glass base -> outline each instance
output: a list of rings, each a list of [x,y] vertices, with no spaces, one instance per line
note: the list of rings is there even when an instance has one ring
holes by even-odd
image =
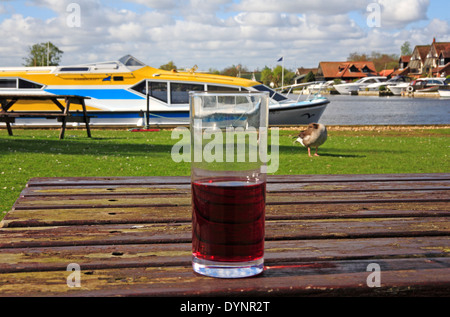
[[[264,266],[264,259],[262,258],[254,261],[242,262],[218,262],[199,259],[194,256],[192,262],[193,270],[197,273],[207,276],[218,278],[243,278],[257,275],[263,272]]]

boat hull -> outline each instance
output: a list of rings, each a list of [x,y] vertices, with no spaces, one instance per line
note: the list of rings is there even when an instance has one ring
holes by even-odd
[[[319,122],[319,120],[326,108],[329,101],[326,99],[312,99],[301,103],[301,106],[291,106],[290,109],[278,109],[274,108],[270,109],[269,114],[269,124],[273,126],[282,125],[303,125],[308,124],[314,122]]]
[[[344,95],[351,94],[358,91],[360,87],[361,86],[355,85],[348,85],[342,84],[344,85],[334,85],[334,88],[340,93],[338,94]]]
[[[386,87],[396,96],[399,96],[406,91],[406,90],[408,86],[406,85],[390,85]]]
[[[438,91],[441,98],[450,98],[450,90],[440,89]]]

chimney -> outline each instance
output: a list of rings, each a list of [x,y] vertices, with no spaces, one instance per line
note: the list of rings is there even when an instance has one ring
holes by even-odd
[[[436,41],[436,38],[434,36],[433,41],[433,45]]]

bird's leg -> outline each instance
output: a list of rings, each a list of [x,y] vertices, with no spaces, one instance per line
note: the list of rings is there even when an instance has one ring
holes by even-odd
[[[311,157],[312,157],[311,152],[311,150],[309,146],[308,149],[308,156]]]
[[[316,147],[316,150],[314,155],[317,156],[321,156],[319,155],[318,155],[317,151],[318,153],[318,147]]]

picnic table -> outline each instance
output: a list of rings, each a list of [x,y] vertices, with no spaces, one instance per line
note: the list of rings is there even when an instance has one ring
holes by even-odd
[[[214,296],[225,297],[242,296],[269,297],[312,296],[450,296],[450,174],[375,174],[371,175],[307,175],[269,176],[267,185],[265,269],[260,276],[242,279],[217,279],[194,274],[191,265],[191,216],[190,177],[92,177],[70,178],[32,178],[2,222],[0,232],[0,296]]]
[[[13,135],[11,123],[15,122],[16,118],[36,118],[57,119],[61,122],[60,139],[64,138],[66,126],[66,122],[82,122],[85,124],[88,137],[91,137],[91,134],[89,124],[90,119],[87,114],[85,100],[91,98],[77,95],[56,95],[43,93],[23,94],[2,94],[0,96],[0,104],[1,108],[0,113],[0,122],[5,122],[8,133],[11,137]],[[12,106],[19,101],[52,101],[57,106],[57,110],[53,111],[37,111],[33,112],[29,111],[11,111]],[[82,106],[82,116],[74,115],[70,113],[70,104],[78,104]],[[65,101],[64,104],[58,101],[62,99]]]

